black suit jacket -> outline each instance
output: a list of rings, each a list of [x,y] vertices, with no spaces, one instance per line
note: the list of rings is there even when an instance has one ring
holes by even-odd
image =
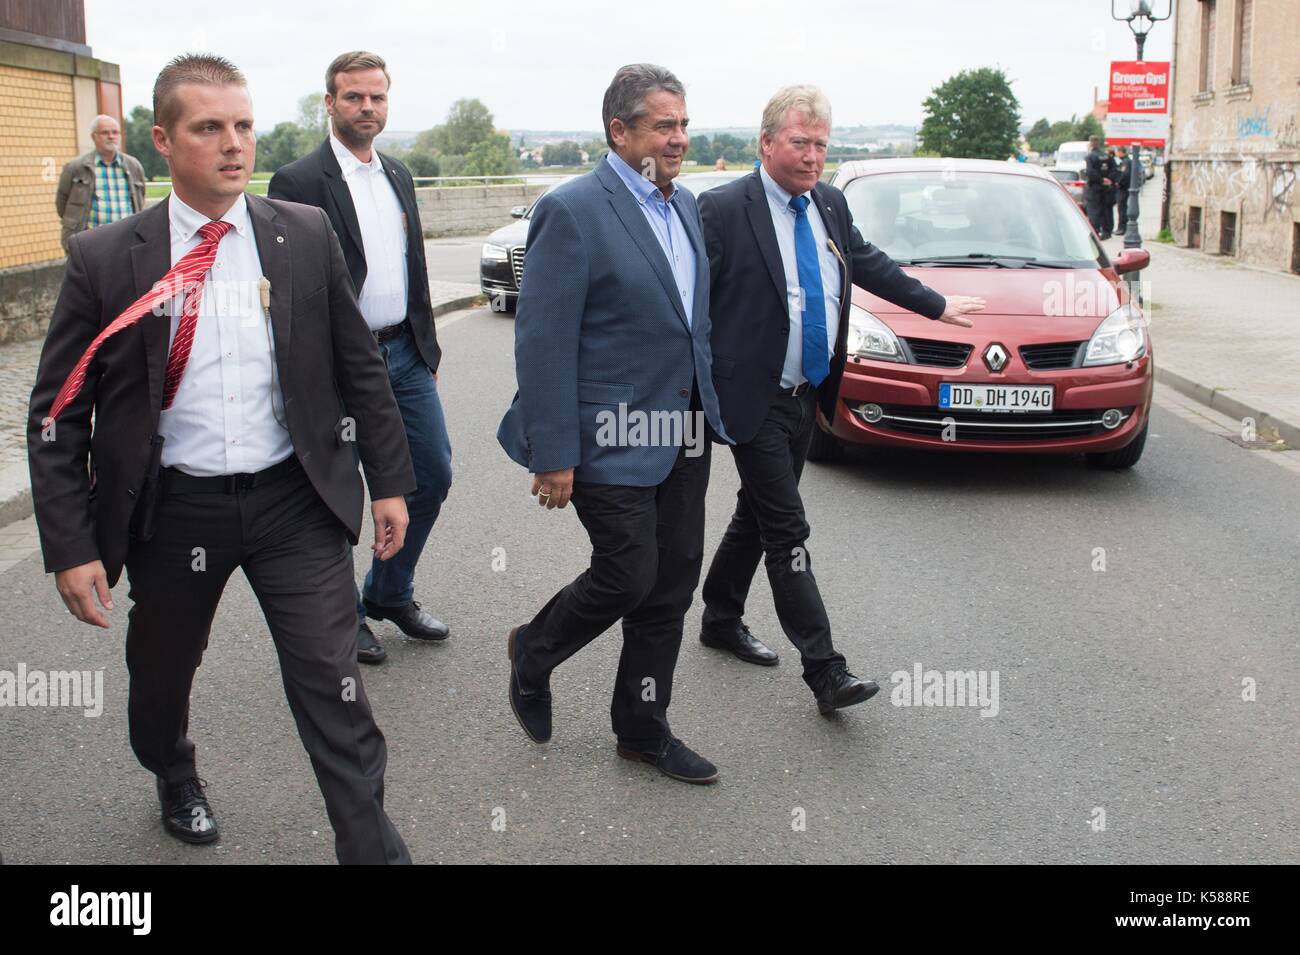
[[[101,559],[111,586],[118,579],[129,546],[129,527],[149,465],[151,440],[158,430],[171,319],[151,314],[105,341],[90,364],[84,386],[47,433],[42,424],[61,385],[93,338],[171,268],[169,203],[165,200],[140,214],[72,236],[63,284],[44,344],[30,403],[28,442],[33,500],[47,573]],[[363,492],[351,439],[355,437],[372,499],[404,495],[416,488],[404,428],[381,356],[359,310],[340,246],[323,212],[306,206],[245,196],[262,268],[271,285],[271,320],[278,377],[293,449],[316,491],[356,541],[361,527]]]
[[[316,206],[325,211],[341,243],[356,293],[360,295],[367,273],[367,265],[355,206],[330,142],[328,138],[316,151],[279,169],[273,176],[268,188],[269,197]],[[393,185],[406,218],[408,281],[408,301],[407,314],[419,352],[431,371],[437,372],[441,356],[432,313],[422,227],[417,206],[413,179],[403,163],[380,152],[381,164]]]
[[[710,266],[710,317],[712,324],[713,375],[725,428],[737,444],[750,441],[757,432],[780,385],[790,327],[785,273],[762,179],[758,171],[700,195],[699,205]],[[937,320],[945,308],[945,298],[902,271],[885,253],[864,241],[855,225],[842,192],[820,182],[814,187],[813,198],[841,257],[841,293],[837,338],[829,376],[819,390],[819,405],[827,421],[832,419],[844,366],[852,284],[910,310]]]

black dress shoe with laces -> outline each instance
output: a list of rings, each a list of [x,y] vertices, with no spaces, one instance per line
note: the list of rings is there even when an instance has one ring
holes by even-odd
[[[871,680],[864,681],[857,678],[843,666],[838,666],[828,674],[816,695],[817,706],[822,715],[828,715],[835,710],[864,702],[876,694],[879,689],[878,684]]]
[[[161,808],[161,815],[164,828],[168,834],[184,842],[198,844],[210,843],[219,839],[219,833],[211,807],[204,794],[207,783],[194,776],[180,783],[167,783],[160,776],[157,780],[157,790]]]
[[[523,731],[533,742],[542,743],[548,742],[552,734],[552,699],[549,688],[526,691],[522,689],[515,666],[516,650],[516,636],[523,627],[515,627],[509,632],[507,644],[508,656],[510,660],[510,675],[509,698],[512,710]]]
[[[449,628],[430,614],[422,610],[418,602],[414,600],[403,606],[397,607],[381,606],[364,597],[363,602],[367,617],[377,620],[387,620],[395,624],[404,634],[419,639],[430,641],[444,641],[449,635]]]
[[[617,754],[624,759],[648,763],[665,775],[677,780],[693,784],[704,785],[715,783],[720,778],[717,768],[709,761],[693,751],[677,738],[671,736],[655,751],[648,752],[625,746],[620,742],[617,746]]]
[[[376,664],[383,662],[387,655],[385,648],[378,642],[373,632],[366,623],[362,622],[358,629],[358,644],[357,659],[359,663]]]
[[[700,640],[703,645],[712,648],[728,651],[742,661],[764,666],[774,666],[780,662],[777,653],[758,640],[741,621],[734,625],[721,627],[701,627]]]

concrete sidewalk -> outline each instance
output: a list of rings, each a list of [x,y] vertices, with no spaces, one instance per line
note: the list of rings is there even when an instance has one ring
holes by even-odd
[[[0,347],[0,529],[32,514],[32,506],[26,448],[26,427],[29,401],[41,350],[42,342],[38,340]],[[470,306],[482,296],[478,285],[457,282],[430,281],[430,293],[435,318]]]
[[[1292,447],[1300,447],[1300,276],[1233,263],[1231,259],[1154,241],[1159,229],[1160,179],[1149,182],[1142,192],[1141,234],[1152,264],[1141,274],[1158,381],[1235,419],[1253,418],[1261,438],[1273,432]],[[1104,244],[1113,258],[1123,249],[1122,237],[1116,236]]]

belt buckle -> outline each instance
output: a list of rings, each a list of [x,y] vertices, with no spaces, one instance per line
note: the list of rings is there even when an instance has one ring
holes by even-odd
[[[807,392],[810,385],[809,381],[805,380],[805,381],[797,385],[792,389],[791,396],[793,397],[797,397],[801,396]]]

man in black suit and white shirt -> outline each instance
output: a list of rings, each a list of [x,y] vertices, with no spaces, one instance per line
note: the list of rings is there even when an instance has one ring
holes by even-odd
[[[371,52],[355,51],[338,55],[327,69],[325,104],[331,120],[331,134],[318,150],[278,170],[270,182],[268,196],[324,208],[339,237],[366,321],[379,344],[406,430],[418,487],[406,499],[410,520],[403,552],[389,562],[374,561],[367,574],[358,607],[358,660],[367,663],[380,663],[387,656],[365,619],[391,620],[403,633],[422,640],[439,641],[448,637],[449,628],[420,607],[414,596],[414,570],[452,483],[451,450],[436,384],[440,355],[430,301],[422,231],[412,176],[403,164],[373,148],[373,141],[386,124],[390,79],[384,60]]]
[[[798,487],[819,407],[831,419],[844,365],[852,284],[933,319],[968,326],[963,314],[983,308],[983,300],[939,295],[907,275],[857,232],[842,192],[821,182],[831,124],[830,104],[815,86],[791,86],[778,91],[764,110],[760,141],[761,167],[752,174],[701,195],[699,204],[710,265],[713,377],[741,482],[736,510],[704,580],[702,642],[759,665],[776,665],[778,655],[752,635],[742,620],[746,597],[760,558],[764,558],[780,624],[802,655],[803,676],[823,714],[867,700],[879,689],[873,681],[855,678],[833,646],[829,619],[814,577],[807,548],[809,532]]]
[[[70,613],[83,622],[107,628],[112,588],[126,565],[132,602],[126,638],[131,747],[155,777],[165,831],[187,843],[211,843],[219,834],[187,733],[190,691],[226,581],[240,567],[259,600],[278,654],[286,696],[323,794],[341,863],[410,862],[407,848],[383,809],[386,748],[358,676],[352,550],[360,532],[363,491],[355,460],[359,452],[372,500],[376,557],[385,561],[401,550],[407,519],[404,497],[415,485],[402,424],[378,351],[359,310],[337,239],[321,211],[244,194],[256,159],[252,107],[243,75],[222,57],[189,54],[170,61],[155,82],[153,142],[169,164],[174,190],[167,200],[139,214],[71,237],[65,279],[47,334],[30,403],[29,456],[34,504],[45,562]],[[292,807],[267,807],[288,826],[302,826]]]

